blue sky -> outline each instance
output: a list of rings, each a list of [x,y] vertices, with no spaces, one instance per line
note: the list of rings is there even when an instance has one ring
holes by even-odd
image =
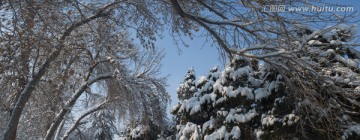
[[[162,62],[163,64],[161,73],[164,75],[169,75],[167,83],[168,83],[167,90],[171,96],[171,101],[170,108],[178,103],[176,91],[177,88],[180,83],[183,82],[185,74],[190,67],[194,67],[197,78],[202,75],[206,75],[212,67],[217,66],[221,68],[223,64],[220,62],[219,57],[218,50],[215,48],[210,46],[209,42],[204,44],[206,38],[202,37],[196,37],[192,40],[186,37],[184,37],[186,43],[190,46],[187,48],[181,45],[177,47],[176,46],[173,39],[166,32],[162,35],[165,36],[163,39],[157,41],[156,44],[158,47],[163,48],[166,55]],[[359,11],[360,2],[356,0],[330,0],[325,2],[329,3],[352,6],[353,6],[355,10]],[[346,14],[345,12],[338,14]],[[322,4],[324,5],[319,6],[326,6],[326,4]],[[179,51],[180,48],[181,54]],[[359,23],[355,23],[359,25]]]
[[[162,62],[163,63],[162,70],[162,75],[169,75],[167,83],[167,90],[171,96],[171,103],[170,108],[178,103],[177,95],[176,90],[179,84],[183,81],[185,76],[188,69],[192,67],[195,69],[196,76],[198,77],[201,75],[206,75],[212,67],[217,66],[221,67],[222,65],[219,59],[219,54],[217,48],[211,47],[211,44],[205,42],[205,37],[196,37],[192,40],[186,37],[184,37],[185,42],[189,45],[189,47],[185,47],[180,43],[178,48],[171,37],[167,33],[164,38],[156,42],[157,46],[164,49],[165,57]]]

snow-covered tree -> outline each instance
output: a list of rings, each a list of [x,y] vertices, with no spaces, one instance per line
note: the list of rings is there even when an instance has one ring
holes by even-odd
[[[166,16],[160,17],[154,16],[170,6],[152,2],[155,1],[124,1],[120,0],[106,1],[93,1],[81,0],[60,2],[56,1],[30,1],[15,0],[15,1],[0,1],[0,114],[0,124],[6,124],[0,127],[0,134],[3,140],[28,139],[63,139],[72,138],[79,139],[83,138],[88,139],[101,138],[110,139],[116,134],[114,126],[120,127],[121,120],[131,123],[137,119],[146,120],[143,125],[149,125],[150,120],[146,119],[152,118],[154,124],[161,126],[166,117],[165,112],[167,102],[169,97],[164,87],[166,79],[159,75],[160,62],[163,56],[162,50],[153,47],[157,32],[163,28],[162,20]]]
[[[184,79],[184,82],[181,84],[180,85],[177,90],[178,98],[181,100],[190,99],[188,98],[192,97],[192,93],[196,92],[195,89],[196,91],[195,82],[195,72],[193,68],[190,68],[187,73],[187,74]]]
[[[178,14],[178,21],[186,23],[189,30],[189,37],[193,31],[204,30],[205,36],[214,41],[213,45],[218,47],[224,59],[230,62],[219,75],[218,79],[213,80],[207,79],[205,84],[197,88],[192,97],[183,101],[172,110],[177,118],[177,139],[211,139],[216,137],[220,139],[231,138],[237,139],[239,130],[241,138],[286,139],[293,137],[304,139],[354,139],[359,138],[359,92],[358,88],[359,74],[359,53],[357,49],[359,40],[355,33],[356,25],[345,24],[351,23],[358,18],[356,14],[341,14],[334,12],[301,12],[287,11],[289,7],[309,6],[324,6],[324,1],[311,2],[307,1],[250,1],[244,0],[236,1],[220,0],[208,1],[190,0],[184,1],[170,0],[174,9]],[[335,4],[326,3],[327,6],[340,6]],[[243,72],[241,77],[237,71]],[[202,77],[196,83],[201,83]]]
[[[298,138],[303,139],[360,139],[359,111],[360,75],[359,66],[360,52],[347,42],[355,35],[356,25],[339,24],[322,30],[314,30],[300,25],[294,33],[298,36],[298,40],[291,43],[298,46],[287,53],[296,63],[291,63],[278,57],[268,59],[271,63],[237,55],[232,60],[220,73],[217,68],[213,68],[207,76],[201,76],[196,82],[196,88],[192,93],[192,97],[181,101],[172,111],[177,121],[177,139],[290,139]],[[284,69],[279,69],[273,62],[281,64]],[[277,50],[279,54],[285,50]],[[295,69],[299,71],[290,71]]]

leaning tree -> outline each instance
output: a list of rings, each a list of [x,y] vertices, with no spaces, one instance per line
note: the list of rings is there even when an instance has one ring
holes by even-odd
[[[0,55],[0,79],[1,99],[0,104],[1,125],[0,131],[3,140],[26,139],[55,139],[62,138],[87,139],[91,138],[108,139],[119,133],[118,129],[120,121],[131,124],[138,121],[144,126],[153,125],[162,128],[166,117],[165,111],[168,100],[168,95],[164,87],[166,78],[159,76],[160,61],[163,55],[162,51],[154,47],[155,36],[163,28],[165,16],[159,16],[168,6],[164,1],[128,1],[116,0],[112,2],[108,1],[83,1],[79,0],[59,2],[55,1],[34,1],[30,0],[20,1],[1,1],[0,6]]]

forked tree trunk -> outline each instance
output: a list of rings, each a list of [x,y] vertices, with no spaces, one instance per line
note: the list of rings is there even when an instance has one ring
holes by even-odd
[[[22,91],[17,101],[16,102],[14,109],[12,110],[10,119],[5,133],[3,137],[3,140],[15,140],[16,138],[16,133],[20,118],[23,110],[32,93],[36,86],[47,70],[52,62],[59,56],[63,46],[65,39],[70,35],[73,30],[89,22],[101,17],[107,16],[106,10],[110,8],[114,5],[120,2],[121,1],[117,1],[106,5],[102,8],[100,8],[96,14],[88,18],[82,20],[78,22],[73,23],[70,27],[66,29],[60,39],[58,46],[54,47],[56,48],[49,56],[44,63],[40,67],[38,72],[34,75],[32,79],[31,78]],[[49,135],[48,139],[52,138],[53,131],[50,131],[51,135]],[[56,131],[56,129],[53,130]],[[61,120],[59,123],[60,124]]]

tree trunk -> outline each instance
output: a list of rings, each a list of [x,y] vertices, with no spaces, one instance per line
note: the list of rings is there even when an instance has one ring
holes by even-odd
[[[24,89],[21,93],[20,96],[15,105],[15,107],[12,112],[11,115],[6,131],[4,135],[3,140],[15,140],[16,138],[16,134],[17,128],[21,115],[22,112],[25,106],[25,105],[30,97],[32,92],[35,88],[35,87],[45,73],[47,68],[50,66],[50,62],[51,62],[56,59],[55,58],[59,56],[60,52],[60,50],[58,49],[51,53],[50,57],[49,57],[39,70],[39,72],[29,81]]]

